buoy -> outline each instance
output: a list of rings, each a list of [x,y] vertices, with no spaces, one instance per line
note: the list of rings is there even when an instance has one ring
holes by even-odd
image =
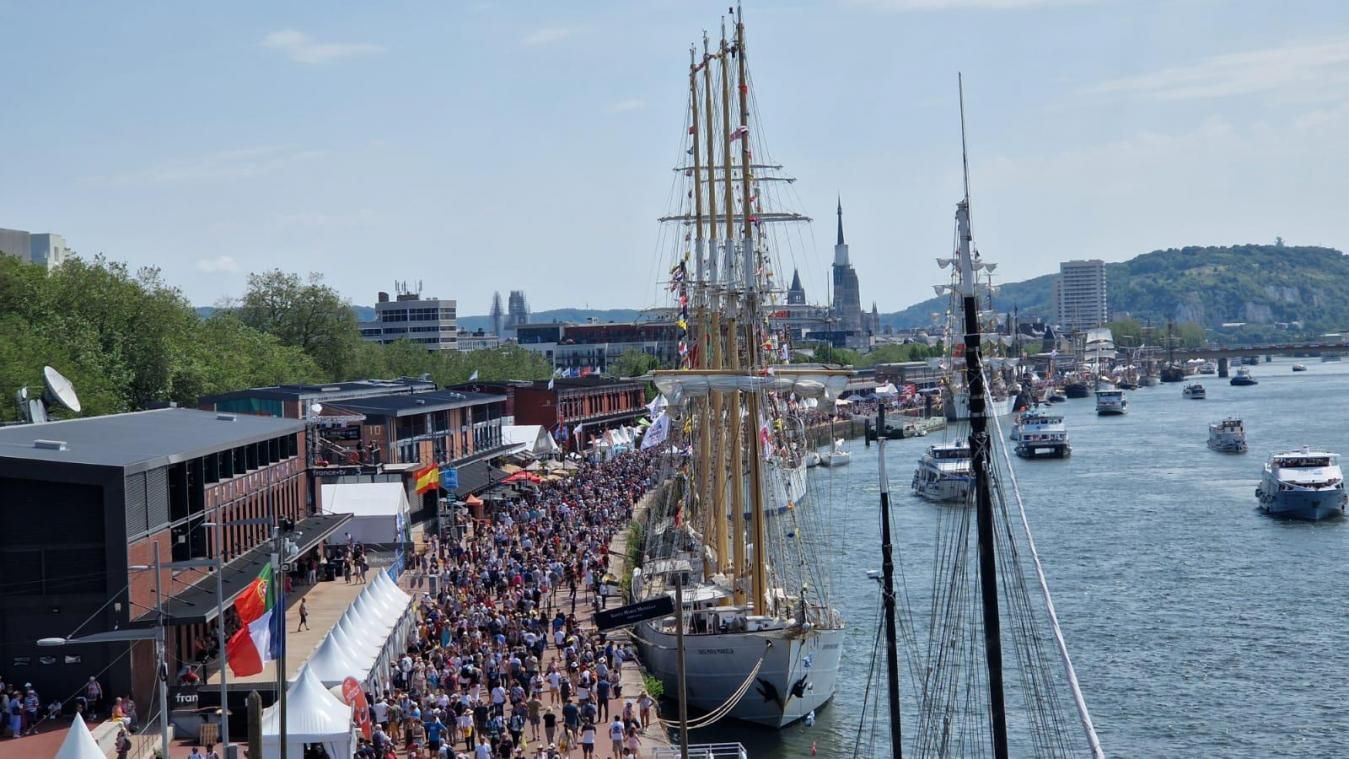
[[[812,742],[811,750],[810,752],[813,757],[817,754],[817,749],[816,742]]]

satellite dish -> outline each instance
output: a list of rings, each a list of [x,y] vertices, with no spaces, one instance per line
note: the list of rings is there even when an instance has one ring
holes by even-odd
[[[21,422],[32,423],[46,423],[48,419],[44,402],[40,399],[30,397],[28,388],[24,386],[17,391],[15,396]]]
[[[81,413],[81,404],[70,381],[55,369],[49,366],[44,366],[43,373],[45,390],[42,399],[47,405],[55,404],[75,413]]]

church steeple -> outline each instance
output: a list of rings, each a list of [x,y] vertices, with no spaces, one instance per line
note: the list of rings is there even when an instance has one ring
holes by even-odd
[[[799,276],[799,271],[794,269],[791,285],[787,292],[787,303],[790,305],[805,305],[805,294]]]
[[[841,195],[838,196],[837,215],[837,240],[836,245],[843,246],[845,243],[842,218]]]

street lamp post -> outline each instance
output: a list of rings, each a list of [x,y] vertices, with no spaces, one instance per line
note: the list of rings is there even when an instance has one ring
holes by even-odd
[[[155,573],[156,607],[156,626],[152,629],[137,628],[122,630],[116,630],[76,637],[59,637],[38,639],[37,645],[42,647],[151,640],[155,643],[159,697],[161,704],[161,757],[168,759],[170,747],[169,730],[169,714],[165,633],[162,603],[162,588],[159,543],[154,543],[154,563],[151,567],[133,566],[127,569],[153,569]]]

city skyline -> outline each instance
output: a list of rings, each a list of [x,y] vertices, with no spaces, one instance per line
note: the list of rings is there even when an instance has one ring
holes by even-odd
[[[7,182],[0,182],[3,228],[59,231],[79,253],[157,267],[198,306],[243,293],[250,270],[318,271],[352,303],[367,305],[395,279],[419,279],[472,315],[488,313],[493,291],[524,290],[534,308],[662,306],[658,228],[682,130],[690,30],[714,27],[723,3],[557,6],[539,3],[326,8],[323,14],[246,3],[226,9],[131,5],[74,9],[0,2],[0,18],[13,33],[0,62],[25,74],[7,87],[10,105],[29,117],[0,123]],[[762,135],[797,182],[802,212],[817,219],[797,266],[810,293],[827,292],[835,193],[848,196],[852,263],[885,313],[926,299],[935,257],[949,253],[952,211],[961,189],[955,71],[965,71],[975,236],[1006,282],[1052,273],[1059,261],[1082,258],[1118,261],[1161,247],[1270,241],[1344,247],[1349,225],[1335,206],[1349,184],[1349,103],[1337,85],[1349,80],[1349,21],[1335,2],[1297,2],[1298,13],[1256,2],[1127,3],[1108,0],[859,0],[746,5]],[[62,54],[52,56],[44,30],[62,29]]]

